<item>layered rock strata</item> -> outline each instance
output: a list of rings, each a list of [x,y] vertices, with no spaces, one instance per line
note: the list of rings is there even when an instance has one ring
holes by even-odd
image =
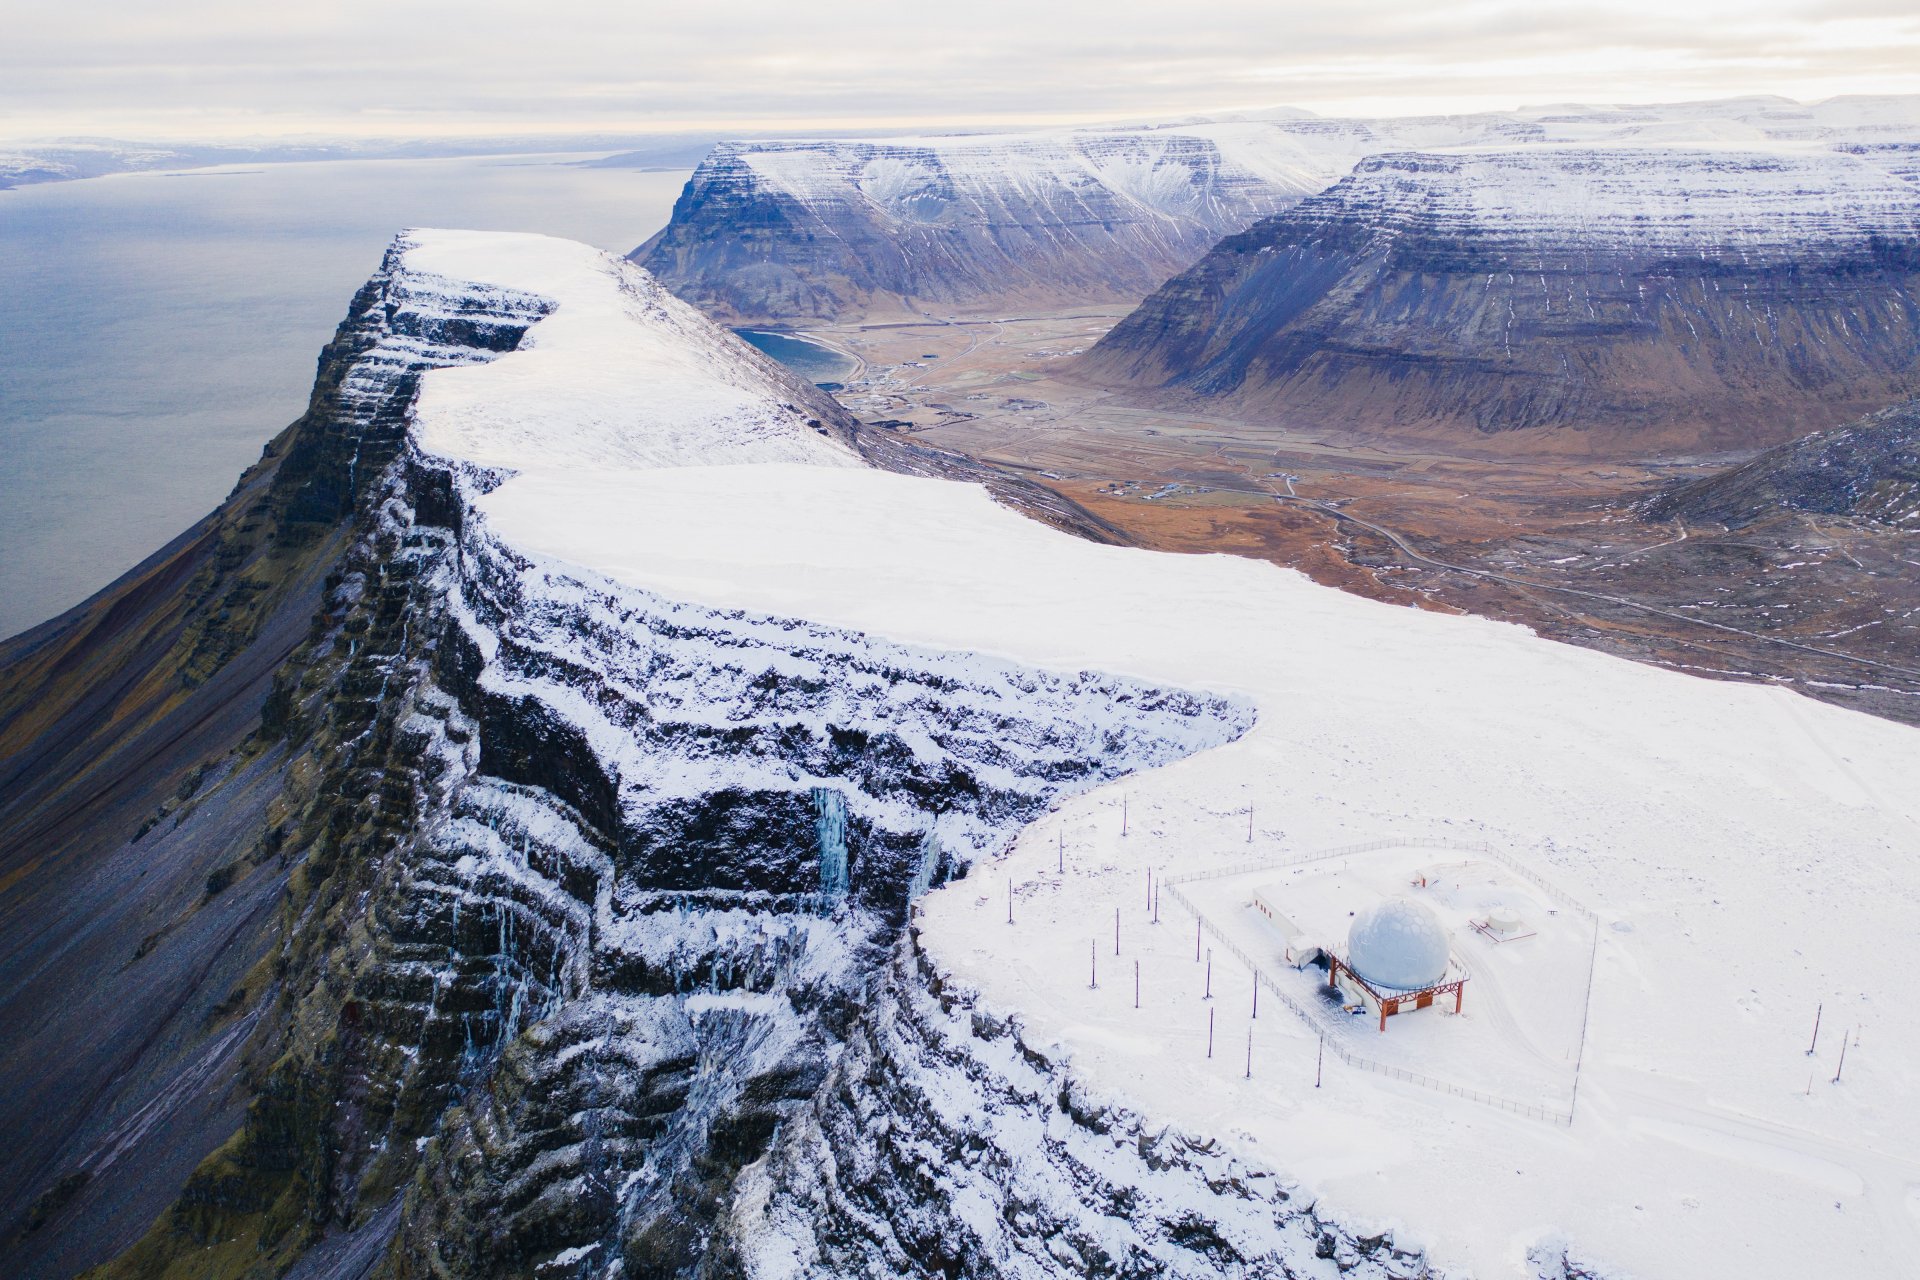
[[[707,313],[736,323],[758,323],[1010,307],[1133,301],[1194,259],[1219,237],[1318,188],[1331,175],[1309,147],[1263,126],[1232,125],[1173,129],[873,141],[722,144],[701,162],[667,226],[631,256]]]
[[[1457,444],[1605,452],[1750,448],[1778,442],[1914,392],[1920,372],[1920,189],[1856,158],[1821,152],[1721,152],[1617,148],[1388,155],[1367,160],[1331,189],[1222,243],[1142,304],[1083,358],[1084,377],[1184,400],[1229,405],[1243,416],[1288,427]]]
[[[1061,795],[1231,739],[1250,725],[1250,708],[1229,699],[907,645],[779,617],[684,605],[522,553],[490,532],[476,503],[506,472],[432,452],[413,419],[422,373],[539,347],[537,326],[569,304],[411,269],[404,240],[362,295],[322,371],[328,410],[290,443],[311,464],[291,491],[312,520],[343,519],[353,538],[333,566],[307,637],[266,697],[262,744],[287,762],[258,865],[282,870],[280,922],[242,1026],[245,1118],[141,1241],[102,1274],[299,1275],[494,1276],[1083,1274],[1090,1258],[1156,1274],[1201,1276],[1228,1267],[1413,1275],[1420,1259],[1321,1222],[1272,1176],[1191,1139],[1093,1108],[1004,1024],[942,996],[900,931],[913,898],[1002,844]],[[793,438],[830,451],[845,422],[774,372],[762,392],[790,405]],[[956,1214],[962,1196],[1007,1224]],[[1037,1152],[1023,1147],[1036,1124],[1057,1135]],[[743,358],[713,331],[725,362]],[[794,1217],[796,1195],[821,1211]]]

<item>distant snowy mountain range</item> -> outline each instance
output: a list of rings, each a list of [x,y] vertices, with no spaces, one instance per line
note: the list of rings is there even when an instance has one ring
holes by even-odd
[[[1635,107],[1556,106],[1474,115],[1357,120],[1283,112],[1222,119],[1011,134],[967,134],[892,139],[737,142],[720,145],[697,169],[668,227],[632,255],[684,296],[717,317],[757,323],[906,314],[997,311],[1065,302],[1134,301],[1198,258],[1213,242],[1328,187],[1367,155],[1492,147],[1711,148],[1843,150],[1886,172],[1910,178],[1920,166],[1920,98],[1839,98],[1808,106],[1774,97]],[[1527,193],[1555,204],[1556,191]]]
[[[136,172],[173,171],[226,165],[384,159],[430,159],[466,156],[600,151],[617,153],[595,163],[633,167],[674,167],[692,165],[718,140],[713,134],[639,135],[620,134],[405,140],[395,139],[155,143],[117,139],[82,137],[0,144],[0,189]]]

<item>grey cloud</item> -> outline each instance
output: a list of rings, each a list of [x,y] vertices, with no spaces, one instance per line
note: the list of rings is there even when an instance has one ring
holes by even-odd
[[[970,4],[738,2],[726,5],[582,2],[535,7],[504,0],[394,0],[288,7],[195,0],[159,6],[139,0],[36,6],[10,18],[0,54],[0,120],[164,125],[271,130],[293,120],[359,131],[496,127],[509,121],[544,127],[699,127],[745,120],[807,124],[1013,117],[1098,119],[1285,102],[1335,110],[1370,100],[1418,110],[1490,101],[1644,98],[1682,93],[1909,91],[1920,89],[1920,27],[1907,2],[1777,0],[1703,11],[1652,0],[1602,5],[1488,0],[1444,6],[1400,0],[1345,6],[1222,0],[1209,4],[1121,5],[1073,0],[983,0]]]

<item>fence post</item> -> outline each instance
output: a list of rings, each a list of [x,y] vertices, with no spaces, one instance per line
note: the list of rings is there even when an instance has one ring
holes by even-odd
[[[1194,904],[1175,886],[1261,870],[1309,864],[1385,848],[1398,847],[1461,850],[1483,853],[1525,878],[1596,927],[1592,946],[1597,953],[1597,914],[1484,842],[1463,841],[1450,837],[1381,838],[1285,859],[1256,861],[1174,876],[1161,875],[1155,882],[1156,924],[1159,890],[1169,889],[1177,903],[1196,917],[1196,961],[1201,960],[1203,931],[1210,931],[1224,948],[1248,965],[1255,975],[1255,1002],[1259,984],[1266,983],[1284,1004],[1319,1034],[1315,1087],[1319,1085],[1327,1045],[1320,1017],[1267,978],[1261,968],[1218,927],[1205,919]],[[1336,1044],[1332,1046],[1336,1056],[1350,1066],[1521,1114],[1572,1126],[1573,1106],[1563,1112],[1529,1105],[1467,1089],[1357,1055]],[[1572,1091],[1573,1104],[1577,1105],[1580,1064],[1576,1061]],[[1593,960],[1590,956],[1587,1006],[1590,1013]],[[1207,986],[1210,993],[1210,954]],[[1583,1013],[1582,1054],[1585,1018]]]

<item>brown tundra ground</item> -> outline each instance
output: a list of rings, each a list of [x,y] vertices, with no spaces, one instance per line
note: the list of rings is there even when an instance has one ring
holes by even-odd
[[[1740,530],[1646,521],[1638,504],[1664,486],[1711,474],[1740,460],[1737,456],[1633,458],[1582,455],[1583,433],[1514,433],[1447,447],[1356,436],[1334,423],[1309,433],[1146,401],[1076,381],[1072,361],[1124,314],[1125,308],[1077,308],[1046,315],[826,327],[805,331],[860,362],[839,397],[859,416],[927,446],[950,450],[1054,490],[1141,546],[1177,552],[1225,552],[1267,559],[1344,590],[1407,606],[1464,612],[1520,623],[1556,639],[1703,675],[1768,682],[1893,719],[1920,724],[1920,535],[1863,522],[1787,513]]]

